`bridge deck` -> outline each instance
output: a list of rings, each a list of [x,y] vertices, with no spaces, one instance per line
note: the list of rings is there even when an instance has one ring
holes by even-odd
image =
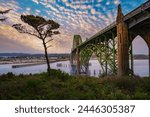
[[[150,0],[148,0],[148,1],[144,3],[129,13],[125,15],[124,20],[125,22],[132,18],[133,17],[148,9],[149,7],[150,9]],[[112,23],[97,33],[84,42],[80,45],[77,47],[80,47],[92,40],[96,38],[101,35],[110,31],[114,28],[116,28],[116,21]],[[71,51],[73,51],[77,48],[75,48]]]

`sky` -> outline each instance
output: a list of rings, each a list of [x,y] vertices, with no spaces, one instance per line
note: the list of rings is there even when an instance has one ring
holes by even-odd
[[[41,16],[48,20],[49,19],[53,20],[61,25],[59,29],[61,34],[51,37],[54,39],[52,43],[52,47],[48,49],[48,53],[70,53],[72,47],[73,37],[76,33],[77,34],[81,35],[83,42],[87,38],[89,38],[104,28],[108,25],[115,21],[117,13],[117,4],[121,4],[124,14],[128,13],[148,0],[0,0],[0,10],[13,9],[9,13],[4,15],[0,15],[0,18],[7,17],[7,20],[4,22],[0,22],[0,53],[9,52],[13,52],[20,53],[18,52],[27,53],[40,53],[44,52],[43,47],[41,40],[37,39],[36,37],[25,34],[22,34],[16,31],[12,26],[14,24],[23,22],[20,19],[20,15],[34,15]],[[148,48],[143,40],[138,36],[134,42],[134,53],[141,53],[148,54]],[[139,45],[140,43],[140,49]]]

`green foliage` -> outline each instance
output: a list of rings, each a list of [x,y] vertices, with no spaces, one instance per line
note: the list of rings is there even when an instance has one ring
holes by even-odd
[[[31,15],[21,15],[21,20],[31,26],[35,28],[35,29],[39,28],[37,27],[43,24],[47,22],[46,21],[43,17]]]
[[[0,14],[2,14],[2,15],[7,13],[11,10],[13,9],[7,9],[9,10],[1,11],[0,9]],[[0,18],[1,23],[2,22],[6,20],[8,18],[4,17],[6,18]]]
[[[135,78],[127,77],[117,78],[114,76],[110,77],[98,78],[89,77],[81,76],[74,77],[76,76],[70,76],[67,74],[58,70],[51,70],[51,77],[50,79],[47,73],[36,74],[32,75],[23,75],[23,74],[16,76],[15,75],[11,73],[5,74],[0,76],[0,99],[53,99],[62,99],[60,100],[69,99],[93,99],[91,100],[100,99],[109,99],[113,100],[120,99],[118,100],[133,99],[150,99],[150,89],[149,85],[150,81],[150,78]]]
[[[144,78],[143,81],[142,85],[143,89],[143,91],[148,92],[149,92],[150,95],[150,78]]]
[[[13,27],[17,30],[22,33],[30,34],[30,35],[38,37],[40,39],[44,40],[48,37],[52,37],[50,36],[60,34],[58,30],[57,32],[56,29],[57,29],[61,26],[58,23],[52,20],[47,20],[40,16],[28,15],[21,15],[21,17],[20,17],[23,22],[26,23],[33,28],[32,30],[27,28],[28,27],[21,25],[23,24],[15,24],[11,27]]]
[[[11,72],[6,73],[8,74],[4,74],[0,77],[11,78],[15,77],[15,75]],[[3,80],[5,80],[4,78]]]
[[[50,73],[51,75],[51,77],[59,78],[60,79],[65,80],[70,77],[69,74],[66,73],[61,71],[62,70],[57,70],[51,69]]]
[[[127,93],[131,93],[135,91],[137,85],[136,80],[137,79],[129,78],[120,78],[115,81],[114,82],[117,88],[118,87],[120,89],[127,91]]]
[[[147,93],[139,91],[135,92],[135,94],[133,95],[133,99],[140,100],[145,100],[150,99],[150,95]]]

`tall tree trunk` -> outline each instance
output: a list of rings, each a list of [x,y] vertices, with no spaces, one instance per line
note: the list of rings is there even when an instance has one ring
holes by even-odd
[[[44,40],[43,39],[43,44],[45,52],[45,56],[47,64],[47,70],[49,77],[50,75],[50,64],[48,56],[46,44]]]

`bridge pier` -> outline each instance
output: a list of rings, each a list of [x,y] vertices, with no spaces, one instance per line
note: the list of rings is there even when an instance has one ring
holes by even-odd
[[[127,25],[124,21],[124,19],[123,21],[124,16],[121,9],[121,5],[119,5],[118,8],[117,24],[117,30],[118,46],[118,74],[119,76],[128,75],[129,69],[129,55],[128,51],[129,47],[129,42],[128,29]]]
[[[72,66],[73,63],[73,53],[71,53],[70,56],[70,62]]]
[[[134,74],[133,63],[134,65],[133,60],[133,51],[132,42],[130,46],[131,46],[130,52],[131,60],[131,70],[132,74],[131,72],[132,76]]]
[[[149,78],[150,76],[150,46],[149,48]]]
[[[150,76],[150,32],[148,32],[147,35],[147,42],[149,50],[149,78]]]
[[[143,37],[145,40],[148,46],[148,47],[149,51],[148,49],[149,53],[149,78],[150,76],[150,32],[146,32],[148,33],[144,34],[144,37]]]
[[[77,67],[77,75],[80,75],[80,59],[79,52],[79,48],[77,48],[76,55],[77,59],[76,57]]]

